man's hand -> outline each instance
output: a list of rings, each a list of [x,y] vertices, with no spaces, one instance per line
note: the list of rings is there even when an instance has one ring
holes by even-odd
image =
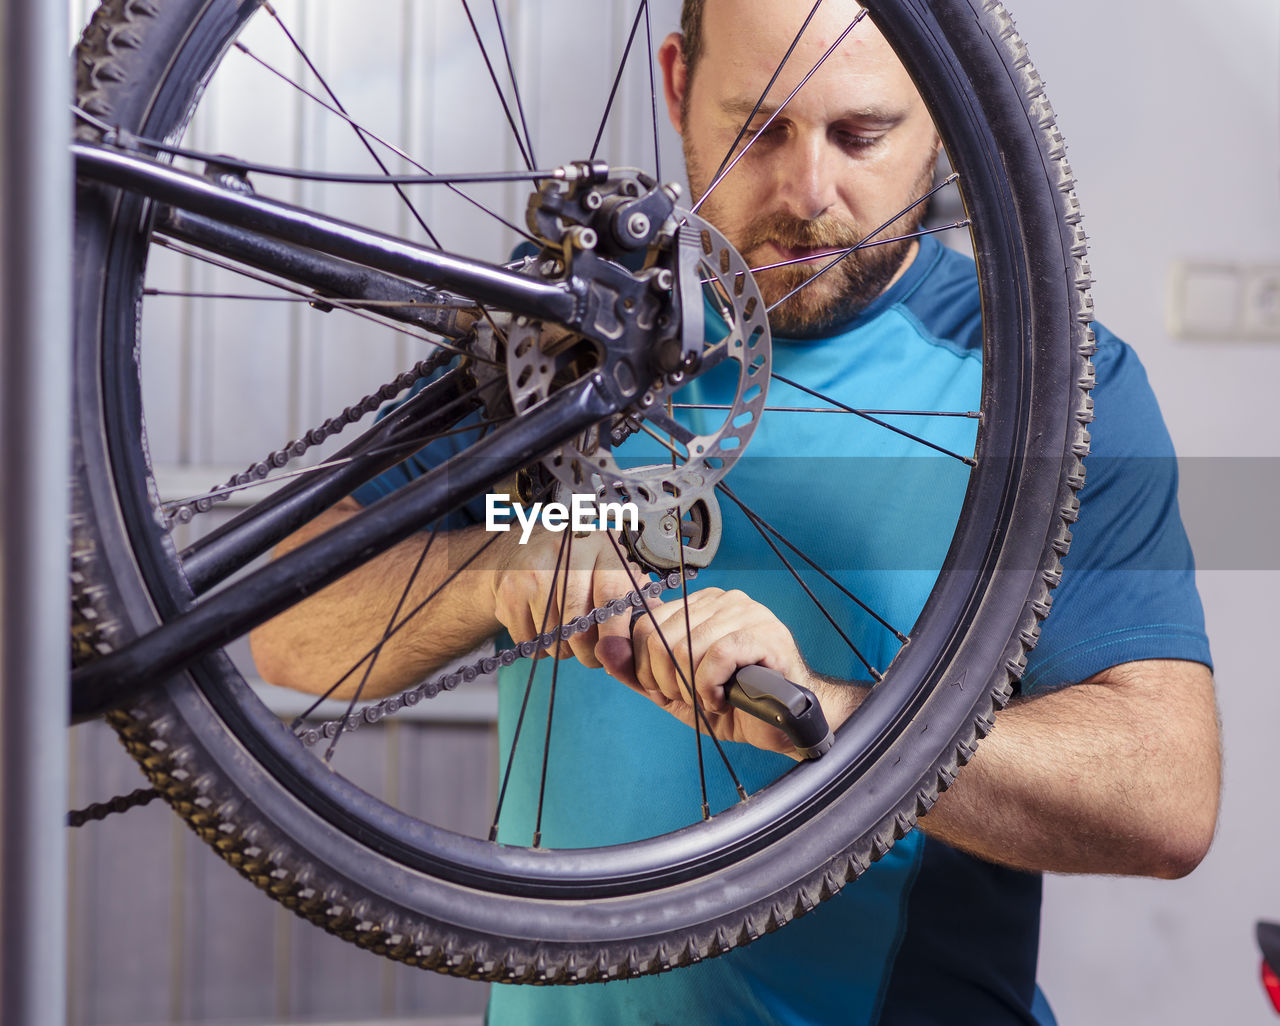
[[[619,658],[620,651],[611,646],[600,651],[609,672],[691,727],[694,722],[693,702],[686,685],[690,677],[690,637],[692,641],[693,682],[707,722],[718,739],[740,742],[795,756],[795,747],[781,730],[728,704],[724,687],[736,669],[760,663],[816,693],[832,728],[845,720],[857,703],[859,692],[855,687],[840,687],[813,673],[802,658],[789,631],[772,612],[742,592],[707,588],[689,594],[687,619],[682,599],[653,606],[651,613],[635,619],[631,658]],[[667,644],[679,663],[679,670],[674,666]]]
[[[552,629],[634,590],[633,580],[643,586],[650,579],[633,564],[630,575],[621,562],[616,544],[604,531],[585,533],[571,537],[539,528],[532,532],[526,544],[519,544],[513,531],[493,558],[500,566],[492,578],[493,609],[495,617],[517,643],[535,637],[542,631]],[[602,644],[606,651],[629,645],[626,616],[616,616],[558,646],[555,654],[559,658],[576,657],[585,667],[598,668],[603,665],[597,653]],[[558,559],[563,545],[569,563],[566,589],[564,559]]]
[[[253,653],[262,676],[271,683],[320,694],[376,645],[399,610],[417,610],[411,622],[387,640],[361,693],[367,698],[378,698],[408,687],[467,653],[505,626],[518,643],[632,591],[634,584],[608,537],[600,531],[572,539],[567,599],[560,596],[564,567],[554,574],[563,534],[536,528],[522,546],[517,531],[495,536],[478,527],[442,532],[415,575],[428,535],[415,535],[257,629],[252,636]],[[593,669],[602,666],[595,653],[601,643],[630,648],[627,617],[618,616],[560,646],[559,657],[576,656]],[[347,498],[289,537],[276,549],[279,556],[361,511],[355,501]],[[334,695],[349,698],[363,675],[354,671]],[[645,584],[648,576],[633,566],[636,583]],[[556,598],[543,624],[554,582]]]

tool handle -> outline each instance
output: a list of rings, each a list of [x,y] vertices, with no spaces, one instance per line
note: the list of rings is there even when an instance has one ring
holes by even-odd
[[[810,690],[792,682],[776,671],[760,665],[739,668],[726,684],[726,697],[731,705],[780,728],[806,759],[817,759],[833,745],[833,736],[819,702]]]

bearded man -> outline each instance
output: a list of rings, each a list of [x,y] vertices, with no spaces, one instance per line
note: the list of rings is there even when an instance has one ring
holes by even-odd
[[[1209,654],[1172,480],[1154,494],[1106,456],[1173,454],[1142,369],[1127,346],[1100,328],[1093,442],[1102,470],[1091,474],[1070,564],[1017,696],[959,779],[915,830],[839,896],[787,928],[719,958],[654,977],[562,988],[494,987],[488,1020],[492,1026],[590,1024],[1047,1023],[1053,1018],[1035,983],[1041,871],[1174,876],[1190,872],[1208,849],[1217,817],[1219,753]],[[859,23],[784,108],[777,106],[845,29],[851,12],[839,2],[821,6],[761,109],[755,105],[812,4],[810,0],[686,0],[681,33],[668,36],[659,52],[669,114],[683,141],[693,198],[753,266],[782,265],[757,275],[775,333],[774,370],[817,369],[824,394],[855,407],[870,397],[906,409],[976,409],[981,382],[980,310],[973,264],[927,237],[866,248],[792,296],[832,249],[848,247],[907,209],[885,235],[906,235],[918,220],[940,145],[928,112],[891,49],[870,22]],[[561,665],[550,747],[573,753],[574,773],[540,779],[540,750],[515,751],[500,837],[527,844],[537,808],[548,848],[621,843],[685,826],[698,806],[697,777],[690,767],[692,712],[649,619],[629,627],[616,619],[570,642],[578,663]],[[963,468],[941,468],[897,435],[770,412],[731,482],[735,491],[764,512],[802,500],[814,508],[799,548],[839,546],[843,575],[892,622],[913,623],[950,537],[966,480]],[[783,735],[724,704],[721,687],[734,668],[763,662],[816,692],[833,727],[849,717],[865,692],[850,682],[867,675],[850,653],[821,639],[819,619],[771,562],[754,530],[728,510],[718,570],[703,576],[689,603],[696,678],[722,738],[741,743],[731,760],[748,790],[776,777],[794,753]],[[393,691],[501,629],[518,641],[539,632],[560,537],[544,533],[520,548],[512,535],[491,547],[420,633],[382,655],[368,695]],[[407,544],[254,635],[255,654],[266,678],[304,688],[318,667],[360,654],[398,601],[383,585],[389,572],[417,559],[421,546]],[[632,589],[606,538],[575,540],[570,587],[555,611],[566,619]],[[513,734],[525,680],[500,681],[500,738]],[[934,440],[956,451],[972,450],[974,425],[960,419],[937,426]],[[860,640],[872,665],[886,665],[897,642],[869,628]],[[743,128],[752,145],[713,188],[719,163]],[[1144,574],[1140,561],[1153,545],[1172,555],[1178,570]],[[683,604],[666,602],[653,613],[682,638]],[[356,493],[366,503],[397,484],[393,474]],[[480,538],[475,528],[452,533],[455,555]],[[429,556],[425,580],[442,579],[444,556]],[[316,527],[351,513],[350,503],[322,516]],[[848,451],[871,454],[850,470]],[[599,667],[630,687],[609,684]]]

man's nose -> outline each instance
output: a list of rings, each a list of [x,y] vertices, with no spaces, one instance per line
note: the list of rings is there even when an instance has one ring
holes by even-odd
[[[803,137],[792,140],[784,159],[780,161],[778,190],[788,213],[803,220],[814,220],[838,202],[838,156],[826,140],[815,136]]]

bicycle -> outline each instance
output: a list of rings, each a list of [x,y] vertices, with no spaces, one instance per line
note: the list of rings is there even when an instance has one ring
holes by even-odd
[[[884,855],[946,788],[1013,689],[1068,546],[1090,417],[1088,270],[1069,170],[1044,92],[1007,15],[997,3],[898,1],[868,6],[924,95],[955,167],[979,266],[984,308],[984,378],[979,409],[958,412],[982,423],[970,464],[957,531],[926,605],[872,691],[824,757],[801,765],[734,807],[648,840],[585,851],[504,844],[452,834],[385,805],[331,770],[305,747],[465,682],[451,674],[340,724],[290,730],[260,703],[221,646],[289,603],[518,471],[540,464],[552,479],[604,487],[603,497],[687,512],[735,462],[765,410],[770,353],[763,308],[742,258],[653,176],[620,174],[592,159],[490,176],[488,182],[538,181],[532,211],[539,256],[518,266],[476,261],[260,197],[249,182],[269,169],[176,145],[209,78],[235,42],[259,4],[196,0],[159,7],[143,0],[110,0],[95,16],[78,51],[76,403],[73,544],[73,699],[77,716],[106,714],[155,785],[182,816],[239,871],[295,912],[371,950],[415,965],[492,980],[571,983],[656,972],[724,952],[805,913]],[[384,316],[451,359],[431,357],[299,441],[283,446],[226,488],[248,485],[433,372],[444,371],[327,465],[265,499],[234,526],[178,550],[167,529],[217,496],[165,508],[157,500],[136,359],[148,324],[143,279],[149,251],[163,240],[263,275],[313,307]],[[481,404],[493,426],[446,472],[426,476],[306,549],[233,580],[260,553],[360,482],[402,459]],[[719,428],[702,434],[663,410],[665,402],[710,365],[738,367],[737,394]],[[648,424],[684,447],[682,468],[638,477],[611,455]],[[518,318],[562,326],[590,344],[550,350]],[[703,346],[700,324],[706,298],[732,328],[722,348]],[[462,187],[463,177],[419,172],[390,178],[394,186]],[[319,99],[340,122],[352,120],[334,93]],[[202,174],[174,169],[173,156],[198,158]],[[624,616],[636,603],[628,595],[600,613]],[[385,148],[357,125],[361,146]],[[673,525],[677,539],[706,525]]]

